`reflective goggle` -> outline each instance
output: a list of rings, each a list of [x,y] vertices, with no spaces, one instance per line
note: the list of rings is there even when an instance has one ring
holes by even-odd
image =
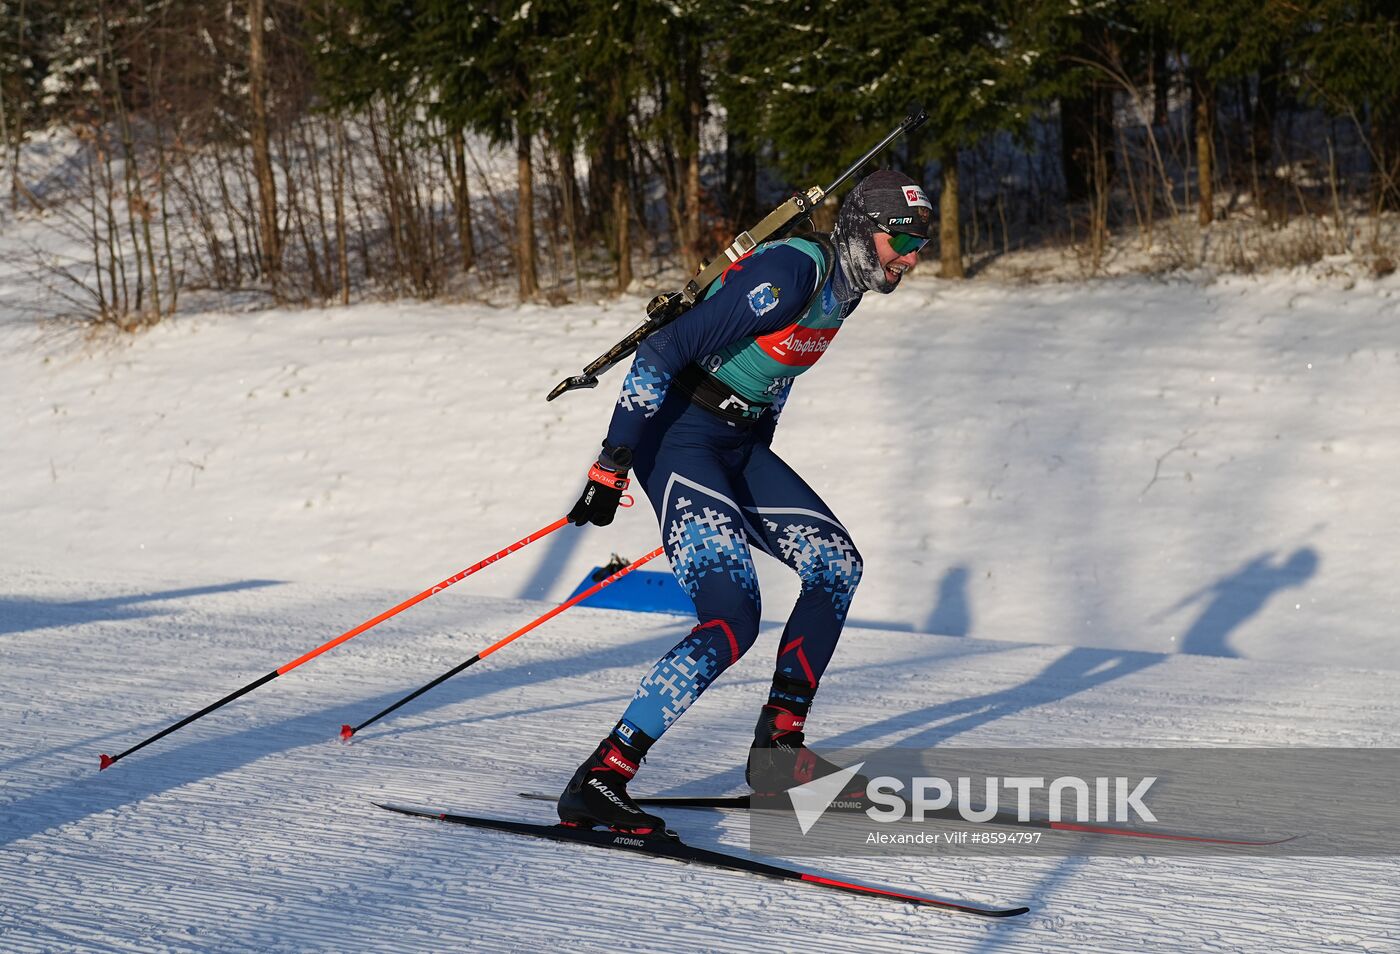
[[[878,225],[880,229],[887,234],[891,248],[900,256],[919,252],[930,242],[929,238],[901,232],[894,232],[882,225]]]

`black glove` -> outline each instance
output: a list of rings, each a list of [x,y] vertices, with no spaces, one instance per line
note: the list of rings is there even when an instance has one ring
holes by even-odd
[[[570,522],[581,526],[590,523],[599,526],[607,526],[612,522],[624,491],[630,484],[625,466],[620,466],[618,458],[630,464],[630,453],[622,453],[626,449],[618,448],[610,453],[606,451],[588,472],[588,482],[581,496],[567,517]]]

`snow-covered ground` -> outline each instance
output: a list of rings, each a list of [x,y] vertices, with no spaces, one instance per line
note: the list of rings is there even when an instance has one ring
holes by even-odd
[[[551,308],[384,304],[318,311],[207,312],[117,340],[35,325],[19,310],[33,294],[13,261],[0,264],[0,572],[0,949],[401,950],[572,948],[994,950],[1400,950],[1395,859],[833,859],[820,870],[970,900],[1032,905],[1019,921],[987,923],[663,863],[464,832],[386,815],[368,806],[374,797],[546,819],[549,808],[515,799],[518,789],[554,790],[622,708],[642,670],[688,627],[681,618],[576,609],[343,746],[336,728],[362,719],[560,600],[612,550],[634,558],[657,544],[644,504],[606,530],[566,528],[98,776],[97,753],[118,750],[558,517],[575,499],[621,379],[545,404],[546,390],[633,326],[643,298]],[[858,541],[868,564],[849,630],[814,712],[812,736],[840,745],[1400,745],[1395,695],[1399,497],[1400,283],[1319,270],[1208,282],[1138,278],[1033,286],[912,279],[897,295],[864,304],[820,364],[798,383],[774,444],[826,497]],[[768,634],[656,748],[638,787],[649,791],[739,790],[743,749],[768,677],[776,626],[797,590],[779,566],[764,565]],[[743,818],[679,812],[672,821],[690,841],[743,849]]]
[[[818,488],[852,532],[868,562],[853,618],[880,628],[1051,643],[1400,669],[1399,597],[1385,582],[1400,555],[1400,497],[1394,491],[1400,428],[1391,406],[1400,390],[1400,280],[1355,284],[1305,274],[1199,283],[1137,279],[1039,286],[921,282],[860,308],[825,359],[796,386],[774,446]],[[11,322],[0,326],[5,551],[0,563],[106,578],[115,569],[165,581],[259,578],[380,585],[415,592],[554,519],[570,507],[604,431],[621,375],[547,404],[542,395],[633,326],[643,302],[633,298],[564,308],[393,304],[318,311],[208,314],[171,321],[137,337],[89,342]],[[473,581],[472,592],[508,598],[559,599],[613,550],[633,558],[655,546],[656,528],[644,505],[607,529],[560,533]],[[783,619],[796,584],[776,565],[766,583],[768,617]]]
[[[999,923],[821,892],[806,887],[397,818],[370,806],[377,799],[549,821],[552,807],[515,798],[517,790],[555,791],[628,699],[640,671],[688,628],[682,618],[576,609],[342,745],[340,724],[360,721],[538,612],[540,605],[448,592],[99,774],[96,754],[125,746],[318,643],[341,623],[367,617],[397,596],[383,587],[233,580],[186,592],[24,573],[6,587],[0,675],[0,881],[0,949],[11,950],[447,951],[549,949],[911,951],[1395,951],[1400,881],[1394,859],[1063,858],[794,859],[817,872],[981,902],[1032,905],[1032,914]],[[833,745],[977,745],[1398,744],[1394,674],[856,629],[827,677],[813,723]],[[655,748],[638,784],[649,792],[738,791],[754,713],[766,692],[777,633],[772,631]],[[667,819],[692,843],[745,851],[743,817],[673,811]]]

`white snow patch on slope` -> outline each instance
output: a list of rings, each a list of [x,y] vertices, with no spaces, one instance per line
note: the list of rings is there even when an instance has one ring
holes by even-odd
[[[1360,282],[1348,290],[1304,274],[1198,284],[1132,279],[1054,286],[957,285],[910,278],[896,294],[865,302],[826,357],[795,386],[774,445],[830,503],[860,545],[869,565],[851,614],[858,624],[1040,642],[1400,669],[1391,566],[1400,561],[1400,500],[1391,487],[1400,461],[1400,428],[1390,410],[1400,389],[1400,282]],[[25,323],[0,324],[0,436],[4,565],[100,575],[114,567],[176,581],[186,576],[334,581],[418,591],[565,513],[605,430],[622,374],[548,404],[543,393],[631,328],[642,311],[639,298],[555,308],[376,304],[320,311],[198,315],[102,346],[41,334]],[[503,597],[560,599],[613,549],[634,558],[656,545],[650,508],[641,504],[608,530],[566,530],[496,566],[475,591]],[[763,559],[767,618],[783,619],[797,588],[786,570]]]

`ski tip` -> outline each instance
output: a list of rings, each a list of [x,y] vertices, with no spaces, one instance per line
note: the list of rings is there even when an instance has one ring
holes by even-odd
[[[105,770],[114,763],[115,760],[110,756],[106,754],[100,754],[100,766],[99,771]]]
[[[448,813],[436,810],[411,807],[389,803],[371,802],[376,807],[392,812],[413,817],[441,820],[447,820]]]
[[[347,724],[343,724],[340,730],[340,739],[348,741],[353,736],[354,732],[353,727]]]

